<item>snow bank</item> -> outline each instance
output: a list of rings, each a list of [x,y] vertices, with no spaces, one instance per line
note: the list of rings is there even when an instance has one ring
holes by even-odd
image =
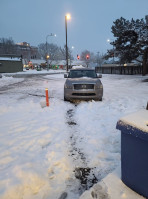
[[[3,76],[7,76],[7,75],[11,76],[17,74],[25,75],[30,74],[51,74],[49,73],[53,74],[60,73],[64,73],[65,72],[64,68],[62,71],[61,69],[53,70],[54,69],[44,70],[44,69],[40,71],[38,71],[35,69],[28,69],[30,70],[22,69],[24,70],[19,72],[13,73],[3,73]]]
[[[55,70],[51,69],[47,70],[42,69],[41,71],[38,71],[34,69],[32,69],[34,70],[30,69],[29,70],[23,69],[23,74],[43,74],[52,73],[56,73],[65,72],[65,70],[61,70],[59,69]],[[22,72],[18,72],[17,74],[22,74]]]
[[[24,78],[18,78],[8,77],[4,75],[3,74],[1,79],[0,77],[0,87],[5,86],[16,83],[20,82],[24,80]]]

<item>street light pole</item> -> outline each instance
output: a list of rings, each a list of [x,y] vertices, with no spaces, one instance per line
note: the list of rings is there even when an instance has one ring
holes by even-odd
[[[65,23],[66,37],[66,70],[68,73],[68,53],[67,40],[67,16],[65,16]]]
[[[67,21],[71,18],[69,14],[68,13],[65,17],[65,24],[66,38],[66,70],[68,73],[68,52],[67,39]]]

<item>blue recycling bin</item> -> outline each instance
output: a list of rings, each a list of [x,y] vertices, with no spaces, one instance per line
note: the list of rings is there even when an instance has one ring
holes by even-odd
[[[117,124],[116,128],[120,130],[121,132],[121,178],[123,182],[124,183],[130,188],[141,195],[147,198],[148,198],[148,110],[142,110],[140,111],[132,114],[122,118],[117,122]]]

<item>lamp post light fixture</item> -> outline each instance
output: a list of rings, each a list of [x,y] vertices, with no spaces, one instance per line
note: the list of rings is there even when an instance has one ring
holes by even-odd
[[[115,57],[114,50],[114,41],[113,40],[107,39],[107,42],[110,43],[111,43],[111,40],[113,44],[113,64],[114,62],[114,55]]]
[[[51,57],[48,55],[45,57],[48,59]]]
[[[57,37],[56,36],[56,34],[51,33],[51,34],[46,36],[46,55],[47,67],[47,71],[49,69],[48,60],[50,57],[50,55],[49,57],[47,50],[48,52],[47,44],[47,40],[49,36]]]
[[[68,73],[68,53],[67,40],[67,21],[71,19],[70,13],[69,15],[68,13],[65,17],[65,23],[66,37],[66,70]]]

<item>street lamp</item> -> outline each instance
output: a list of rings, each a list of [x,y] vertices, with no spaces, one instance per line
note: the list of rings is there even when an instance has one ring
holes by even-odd
[[[111,40],[113,44],[113,64],[114,62],[114,41],[113,40],[107,39],[107,42],[110,43],[111,43]]]
[[[71,19],[70,13],[69,15],[68,13],[65,17],[65,23],[66,37],[66,70],[68,73],[68,53],[67,40],[67,21]]]
[[[49,68],[48,63],[48,59],[51,57],[48,55],[47,48],[47,40],[49,36],[53,36],[56,37],[56,34],[51,33],[51,34],[46,36],[46,56],[47,66],[47,70]]]

